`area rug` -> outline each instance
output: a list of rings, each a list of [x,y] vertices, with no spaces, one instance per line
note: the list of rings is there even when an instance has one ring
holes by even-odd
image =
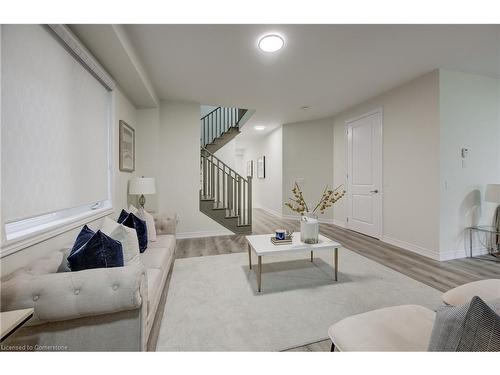
[[[256,264],[250,271],[247,253],[240,253],[181,259],[175,261],[157,344],[157,351],[280,351],[326,339],[329,326],[345,317],[383,307],[407,304],[418,304],[434,309],[441,304],[439,291],[346,249],[339,250],[339,273],[337,282],[333,281],[332,252],[317,253],[312,264],[308,254],[263,257],[262,293],[257,293]],[[254,254],[253,263],[257,262]]]

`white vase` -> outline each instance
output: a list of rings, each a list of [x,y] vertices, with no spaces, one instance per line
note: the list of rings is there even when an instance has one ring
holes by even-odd
[[[319,223],[316,215],[312,214],[307,214],[301,217],[301,241],[308,244],[314,244],[318,243],[319,229]]]

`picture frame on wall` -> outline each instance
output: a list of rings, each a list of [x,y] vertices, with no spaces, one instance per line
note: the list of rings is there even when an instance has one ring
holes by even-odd
[[[135,169],[135,129],[124,121],[120,119],[119,124],[119,170],[126,172],[133,172]]]
[[[248,162],[247,160],[247,176],[253,177],[253,160],[249,160]]]
[[[265,177],[265,156],[262,156],[257,159],[257,177],[260,179],[264,179]]]

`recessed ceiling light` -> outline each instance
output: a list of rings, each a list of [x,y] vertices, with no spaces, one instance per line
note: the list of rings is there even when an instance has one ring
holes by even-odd
[[[308,110],[311,108],[308,106],[304,106],[300,108],[303,110]]]
[[[274,34],[268,34],[270,35],[263,36],[259,41],[258,45],[261,50],[265,52],[275,52],[279,50],[284,47],[284,42],[283,38],[278,35]]]
[[[261,125],[257,126],[254,126],[254,128],[255,130],[260,131],[265,130],[266,127]]]

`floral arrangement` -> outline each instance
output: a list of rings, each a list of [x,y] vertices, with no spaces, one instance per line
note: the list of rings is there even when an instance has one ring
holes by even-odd
[[[336,188],[332,190],[328,189],[328,186],[326,186],[322,196],[318,203],[312,211],[313,214],[318,210],[322,215],[326,209],[330,207],[334,204],[344,196],[346,192],[343,188],[343,185],[341,185]],[[289,198],[291,202],[287,202],[284,204],[293,211],[303,215],[310,212],[299,185],[295,182],[293,189],[292,187],[293,198]]]

